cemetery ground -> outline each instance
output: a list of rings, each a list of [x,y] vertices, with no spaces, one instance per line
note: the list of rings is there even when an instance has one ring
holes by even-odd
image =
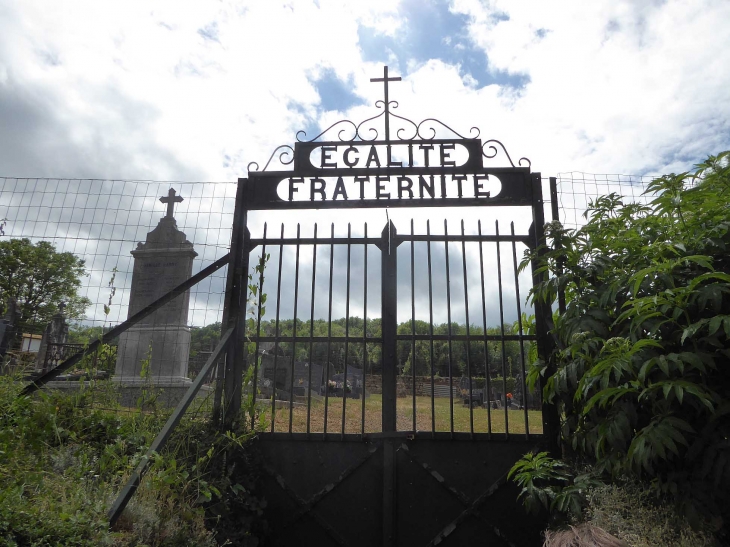
[[[342,432],[342,415],[343,403],[345,408],[345,434],[359,434],[362,430],[362,401],[358,399],[335,397],[330,396],[327,402],[327,433],[338,433]],[[525,417],[524,410],[515,408],[507,410],[500,408],[490,410],[492,433],[506,433],[505,423],[509,424],[509,434],[525,434]],[[374,433],[382,430],[382,395],[372,394],[365,398],[365,433]],[[416,432],[432,432],[432,414],[431,397],[416,396]],[[436,432],[450,432],[450,399],[446,397],[435,397],[433,401]],[[396,404],[397,420],[397,430],[402,431],[413,431],[413,410],[411,397],[399,397]],[[454,397],[453,405],[454,423],[454,432],[470,433],[471,429],[471,419],[468,405],[463,404],[459,397]],[[325,408],[324,397],[317,396],[312,398],[312,404],[309,417],[310,431],[320,433],[324,431]],[[292,432],[299,433],[307,432],[307,403],[294,406],[292,420]],[[274,432],[288,432],[290,417],[288,402],[284,405],[277,403],[275,414]],[[487,408],[473,406],[473,424],[475,433],[489,433]],[[541,410],[528,410],[529,433],[534,434],[542,433]],[[262,412],[267,424],[271,424],[271,406],[267,405]]]

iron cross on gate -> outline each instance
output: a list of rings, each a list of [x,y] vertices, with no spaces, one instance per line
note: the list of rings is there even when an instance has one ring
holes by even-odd
[[[388,83],[390,81],[401,81],[401,77],[396,77],[388,78],[388,66],[385,64],[383,78],[371,78],[370,81],[373,82],[384,82],[384,98],[385,120],[385,140],[390,142],[389,129],[389,106]]]
[[[167,196],[160,197],[159,200],[163,203],[167,203],[167,213],[165,218],[173,218],[173,211],[175,203],[185,201],[181,196],[176,196],[176,191],[172,188],[170,188]]]

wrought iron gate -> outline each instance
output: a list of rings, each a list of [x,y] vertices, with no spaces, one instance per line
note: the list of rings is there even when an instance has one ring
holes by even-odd
[[[239,180],[223,325],[236,330],[219,374],[218,409],[228,422],[236,418],[241,404],[243,371],[253,365],[253,394],[268,405],[269,428],[258,441],[268,475],[264,479],[274,542],[284,545],[464,545],[479,542],[498,545],[528,545],[538,541],[541,522],[529,521],[515,501],[517,491],[504,481],[507,471],[520,455],[541,444],[552,448],[557,432],[555,414],[530,393],[525,384],[526,350],[533,343],[543,357],[549,351],[546,322],[551,310],[536,305],[530,333],[523,322],[517,248],[536,249],[543,239],[544,216],[540,173],[531,173],[528,159],[515,166],[500,141],[465,138],[433,118],[417,124],[391,112],[398,104],[389,100],[387,66],[383,78],[385,93],[381,114],[359,124],[341,121],[313,139],[277,148],[262,171],[251,165],[248,178]],[[336,236],[334,223],[326,235],[303,236],[298,225],[295,237],[286,237],[284,224],[278,237],[250,237],[248,211],[350,208],[460,206],[480,207],[501,205],[523,206],[531,212],[532,223],[527,233],[515,233],[515,228],[467,231],[462,220],[460,233],[432,233],[429,223],[425,233],[399,233],[389,220],[378,236],[347,226],[347,235]],[[278,266],[267,269],[266,293],[276,300],[275,319],[262,327],[263,298],[254,305],[253,328],[245,326],[248,276],[257,257],[273,253]],[[398,253],[410,260],[410,317],[398,327]],[[344,331],[333,336],[333,275],[340,270],[346,279]],[[380,318],[371,317],[368,288],[375,268],[380,274]],[[486,285],[494,283],[499,329],[488,333]],[[456,278],[463,278],[463,328],[454,322],[452,290]],[[416,284],[427,285],[429,321],[417,322]],[[434,299],[436,294],[445,301],[447,332],[434,332]],[[317,295],[317,257],[326,255],[328,294]],[[315,333],[315,298],[327,301],[326,333]],[[362,297],[362,319],[350,316],[352,285],[356,276]],[[445,282],[434,283],[434,247],[444,251]],[[284,328],[280,305],[287,294],[293,296],[291,328]],[[514,297],[516,330],[505,331],[505,301]],[[354,133],[334,141],[317,140],[340,123]],[[491,159],[503,151],[510,167],[484,167],[484,158]],[[399,369],[399,346],[410,348],[410,370]],[[501,375],[493,376],[489,348],[501,355]],[[266,171],[274,158],[284,165],[294,164],[292,170]],[[309,309],[300,309],[300,286],[308,287]],[[517,373],[506,355],[508,344],[517,349]],[[448,250],[461,256],[462,266],[453,272]],[[369,123],[383,116],[384,138]],[[443,349],[440,370],[435,365],[434,344]],[[391,140],[391,115],[402,125]],[[317,345],[327,347],[319,363],[315,358]],[[436,128],[458,137],[440,140]],[[256,349],[248,355],[243,342],[252,340]],[[513,373],[512,395],[508,382],[508,360]],[[512,297],[505,290],[505,279],[511,279]],[[415,259],[419,245],[427,263]],[[473,326],[473,317],[481,319],[482,329]],[[468,295],[476,282],[478,298]],[[253,276],[262,285],[263,271]],[[449,402],[437,401],[439,391]]]
[[[543,359],[551,352],[547,323],[552,310],[544,304],[536,303],[530,333],[522,319],[520,284],[517,271],[517,246],[538,250],[545,239],[541,177],[524,157],[515,165],[499,140],[481,141],[476,127],[468,139],[431,117],[417,124],[390,111],[399,105],[387,98],[390,79],[384,68],[384,100],[375,103],[383,112],[358,124],[341,120],[313,139],[277,148],[261,172],[249,165],[249,178],[239,179],[230,253],[211,264],[26,386],[19,396],[31,394],[216,271],[228,265],[222,338],[110,508],[109,519],[113,526],[131,498],[154,453],[163,446],[217,363],[214,415],[226,427],[241,416],[244,370],[253,373],[249,395],[269,405],[270,430],[260,435],[259,446],[268,475],[264,480],[274,544],[288,545],[472,545],[537,545],[542,522],[528,519],[517,505],[515,488],[504,481],[508,470],[520,455],[538,446],[557,452],[558,417],[554,409],[529,393],[525,383],[525,348],[531,343]],[[526,233],[504,233],[496,222],[494,233],[466,230],[462,220],[460,233],[425,231],[400,234],[389,220],[379,237],[369,237],[366,224],[362,233],[336,236],[333,224],[328,237],[308,236],[285,237],[284,225],[278,238],[251,238],[247,213],[257,210],[354,209],[440,206],[467,207],[520,206],[530,211],[531,223]],[[251,318],[247,318],[248,281],[252,254],[268,255],[267,249],[278,248],[274,332],[262,332],[263,298],[259,298]],[[315,300],[318,251],[329,248],[326,334],[315,334]],[[293,250],[294,307],[291,333],[283,330],[280,315],[284,248]],[[336,262],[346,277],[344,333],[333,334],[333,280],[336,247],[346,249],[346,260]],[[308,329],[300,329],[298,319],[301,249],[312,248],[311,286]],[[398,255],[410,250],[410,318],[398,325]],[[464,329],[453,321],[451,247],[462,256]],[[369,264],[377,261],[380,278],[380,318],[373,318],[368,308]],[[359,333],[350,311],[351,279],[362,271],[363,307]],[[415,306],[417,280],[427,281],[429,319],[419,326]],[[477,261],[477,306],[469,299],[467,244],[478,250],[471,261]],[[506,281],[512,272],[516,329],[505,330]],[[432,249],[443,244],[445,279],[435,282]],[[444,297],[446,332],[434,331],[436,294]],[[497,299],[497,329],[488,332],[487,302]],[[418,380],[418,348],[425,346],[426,375]],[[336,368],[330,364],[331,348],[342,344],[342,360]],[[483,162],[502,155],[509,161],[510,167],[487,167]],[[294,164],[291,171],[266,171],[275,156],[283,166]],[[415,260],[416,245],[426,245],[426,265]],[[337,141],[317,140],[341,124]],[[361,346],[359,374],[349,349]],[[352,268],[353,249],[362,251],[362,266]],[[517,373],[507,354],[507,344],[516,349]],[[442,343],[442,363],[436,368],[434,345]],[[383,117],[384,138],[369,124]],[[316,344],[328,347],[319,363],[315,362]],[[408,360],[399,359],[399,344],[411,348]],[[498,354],[496,368],[490,364],[489,343]],[[483,328],[473,327],[471,319],[481,311]],[[494,298],[486,298],[485,286],[496,285]],[[391,140],[390,116],[400,124]],[[297,363],[297,346],[304,347],[304,362]],[[485,258],[485,248],[492,245],[493,259]],[[532,263],[532,283],[541,278]],[[436,404],[437,397],[444,394],[449,404]],[[443,130],[457,138],[437,138]],[[506,362],[514,379],[509,388]],[[247,340],[253,340],[254,351],[249,356]],[[515,399],[522,405],[511,411]],[[311,160],[319,153],[319,166]],[[258,270],[260,287],[264,271]]]

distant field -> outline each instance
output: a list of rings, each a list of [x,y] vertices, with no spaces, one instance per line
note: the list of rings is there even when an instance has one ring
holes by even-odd
[[[504,433],[507,420],[510,433],[525,433],[525,415],[523,410],[508,410],[506,419],[504,409],[490,410],[491,418],[491,431],[495,433]],[[381,432],[382,408],[381,395],[375,394],[367,398],[365,404],[365,432]],[[360,433],[362,421],[362,400],[347,399],[345,406],[345,433]],[[432,431],[431,397],[416,396],[416,431]],[[397,398],[397,430],[408,431],[413,430],[413,420],[412,397]],[[450,398],[434,398],[435,431],[450,431]],[[336,433],[342,430],[342,419],[343,399],[331,397],[328,402],[327,419],[327,432]],[[462,404],[460,400],[454,399],[454,432],[471,432],[469,407]],[[309,419],[311,432],[324,432],[325,408],[324,401],[313,400]],[[307,432],[307,407],[303,406],[295,406],[291,421],[293,432]],[[475,407],[473,411],[474,432],[483,433],[488,432],[487,408]],[[275,432],[289,432],[290,413],[288,408],[276,408]],[[529,432],[535,434],[542,433],[541,411],[529,410],[528,414]],[[270,428],[271,408],[266,406],[263,411]]]

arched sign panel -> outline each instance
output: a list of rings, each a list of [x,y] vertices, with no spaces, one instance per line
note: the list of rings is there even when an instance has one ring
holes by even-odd
[[[383,112],[358,124],[348,120],[338,121],[311,140],[300,138],[307,135],[302,131],[297,133],[297,142],[294,146],[282,145],[274,151],[261,172],[256,161],[250,164],[243,197],[246,209],[310,209],[343,208],[518,205],[534,205],[536,197],[528,158],[520,158],[516,167],[501,141],[493,139],[482,142],[477,127],[471,127],[472,137],[464,137],[442,122],[431,117],[417,123],[392,112],[400,105],[388,98],[388,82],[401,80],[390,77],[386,66],[383,77],[370,80],[384,83],[384,100],[375,103]],[[511,167],[484,166],[484,159],[501,158],[503,153]],[[284,166],[293,165],[290,171],[266,171],[274,159]],[[318,139],[331,132],[337,134],[338,140],[323,141]],[[384,138],[380,138],[380,128],[374,125],[382,116]],[[395,138],[391,138],[391,116],[394,122]],[[445,133],[459,138],[436,138]]]
[[[342,208],[532,205],[532,184],[529,167],[483,167],[484,154],[481,139],[442,139],[391,141],[325,141],[296,143],[293,150],[293,171],[250,172],[245,191],[247,209],[309,209]],[[292,155],[291,149],[280,153],[282,162]],[[497,147],[485,142],[496,155]]]

